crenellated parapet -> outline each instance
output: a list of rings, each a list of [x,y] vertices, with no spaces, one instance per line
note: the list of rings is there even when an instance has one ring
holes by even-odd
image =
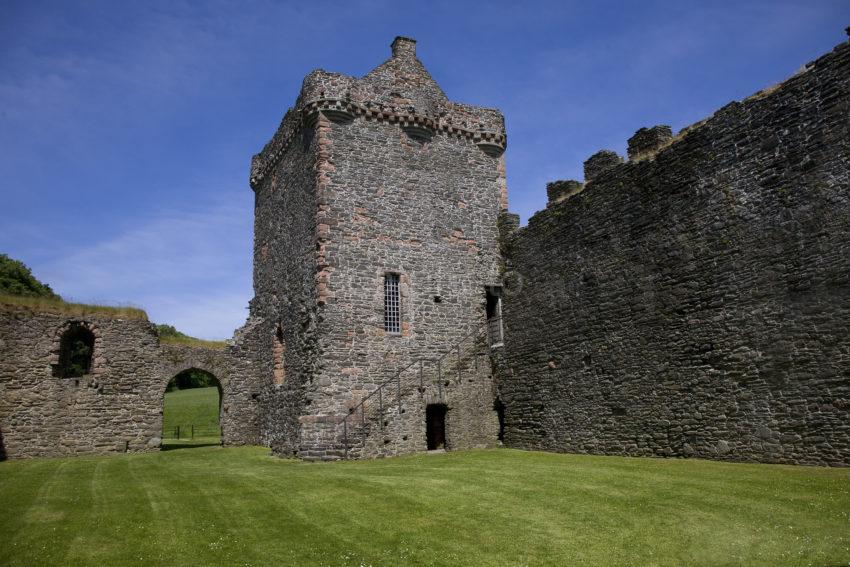
[[[274,136],[261,152],[253,157],[250,181],[253,189],[259,184],[306,127],[312,127],[320,113],[335,123],[347,123],[357,119],[371,120],[396,124],[415,141],[426,142],[436,135],[443,135],[466,139],[478,146],[487,155],[498,159],[505,150],[507,143],[503,115],[498,110],[453,102],[448,99],[415,55],[415,41],[405,38],[397,38],[393,43],[393,56],[361,79],[317,69],[306,76],[294,107],[288,111]]]

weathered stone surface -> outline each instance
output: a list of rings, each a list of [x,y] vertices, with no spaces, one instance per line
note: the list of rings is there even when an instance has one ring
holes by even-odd
[[[357,403],[412,360],[436,357],[448,351],[458,338],[485,325],[485,286],[500,284],[497,218],[505,202],[504,163],[492,148],[505,146],[503,118],[497,111],[450,102],[415,56],[415,41],[400,37],[393,44],[393,57],[360,79],[315,70],[307,77],[295,107],[288,112],[278,133],[255,160],[251,178],[257,199],[255,241],[255,297],[250,307],[259,335],[251,367],[260,390],[260,437],[278,454],[317,458],[337,458],[342,455],[340,420]],[[455,448],[495,443],[492,380],[488,371],[478,374],[474,390],[460,384],[449,387],[448,437]],[[414,391],[419,379],[411,376],[403,386],[404,414],[386,415],[390,423],[365,438],[362,456],[393,454],[424,448],[426,393]],[[400,335],[387,334],[383,326],[383,283],[386,272],[400,274],[402,321]],[[273,384],[272,339],[278,324],[285,335],[285,384]],[[334,120],[340,108],[351,116],[351,120]],[[480,433],[490,427],[487,441]],[[367,420],[382,421],[371,413]]]
[[[203,369],[215,375],[222,385],[226,408],[230,394],[228,350],[160,344],[154,328],[148,321],[133,319],[123,320],[105,316],[71,317],[54,313],[40,313],[4,305],[0,311],[0,340],[5,346],[0,362],[0,432],[4,458],[47,457],[97,453],[158,450],[161,442],[163,398],[167,384],[177,373],[189,368]],[[93,364],[88,374],[78,378],[58,378],[54,372],[61,335],[71,324],[84,325],[95,334]],[[221,419],[225,442],[230,431],[242,431],[246,428],[225,411]]]
[[[563,180],[552,182],[547,184],[546,188],[547,194],[547,206],[560,202],[580,192],[583,188],[583,184],[574,180]]]
[[[850,349],[850,172],[850,43],[841,45],[777,88],[728,105],[650,158],[620,165],[597,176],[583,192],[532,216],[527,227],[513,233],[506,243],[510,268],[504,307],[508,371],[503,371],[499,388],[506,407],[506,443],[514,447],[611,454],[681,456],[811,464],[850,465]]]
[[[672,141],[672,131],[670,125],[660,125],[649,128],[641,128],[627,141],[628,146],[627,153],[630,160],[635,160],[640,159],[645,156],[649,156],[661,149]]]
[[[592,181],[601,174],[623,163],[623,159],[615,152],[608,150],[600,150],[585,161],[583,165],[585,181]]]
[[[413,39],[396,38],[390,59],[360,79],[323,71],[311,72],[271,141],[252,161],[250,183],[255,192],[254,292],[248,319],[225,350],[160,344],[151,323],[103,316],[78,318],[3,307],[0,316],[0,458],[156,450],[161,442],[162,402],[167,381],[187,367],[210,371],[222,385],[221,419],[224,444],[268,444],[276,455],[325,460],[393,455],[424,450],[427,405],[445,405],[446,447],[452,449],[495,445],[499,432],[498,407],[504,404],[505,444],[522,448],[613,454],[675,456],[850,466],[850,253],[850,143],[849,44],[843,44],[785,83],[728,106],[673,138],[668,127],[641,129],[629,142],[629,163],[613,152],[601,151],[584,163],[587,185],[565,180],[548,185],[549,204],[523,228],[507,208],[504,120],[498,111],[451,102],[417,59]],[[58,340],[72,327],[93,337],[92,366],[82,378],[61,378]],[[505,348],[489,346],[498,325],[488,324],[485,290],[504,281]],[[401,308],[401,332],[389,335],[383,325],[384,276],[398,274]]]

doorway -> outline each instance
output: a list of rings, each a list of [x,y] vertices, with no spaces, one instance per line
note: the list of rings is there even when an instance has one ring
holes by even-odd
[[[443,404],[430,404],[426,406],[426,432],[427,450],[433,450],[445,448],[445,418],[447,410],[447,406]]]
[[[163,399],[162,442],[161,448],[165,450],[179,448],[196,447],[221,444],[221,430],[220,419],[223,391],[220,381],[210,372],[193,367],[178,373],[168,383]]]

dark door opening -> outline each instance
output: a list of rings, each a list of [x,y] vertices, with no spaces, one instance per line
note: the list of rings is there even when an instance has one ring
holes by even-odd
[[[497,413],[499,427],[497,439],[501,442],[505,441],[504,440],[505,416],[505,407],[503,402],[497,397],[494,402],[494,409]]]
[[[445,418],[447,410],[446,406],[442,404],[430,404],[426,406],[426,438],[428,450],[440,449],[445,447]]]

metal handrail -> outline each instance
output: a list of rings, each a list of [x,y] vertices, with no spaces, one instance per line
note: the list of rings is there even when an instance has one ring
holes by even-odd
[[[359,409],[365,427],[365,405],[373,396],[378,395],[381,415],[381,425],[383,428],[383,388],[396,381],[399,412],[400,416],[402,412],[401,403],[401,374],[414,366],[419,365],[420,388],[424,387],[423,378],[423,367],[425,363],[436,364],[439,373],[442,361],[457,350],[458,356],[458,371],[459,377],[461,372],[460,361],[461,345],[469,339],[483,334],[487,336],[489,345],[490,324],[502,318],[486,319],[484,327],[473,331],[456,340],[453,347],[437,358],[419,357],[403,368],[396,371],[394,375],[378,384],[378,386],[357,404],[348,409],[348,413],[336,424],[343,424],[343,433],[346,459],[348,452],[347,432],[348,428],[348,418],[356,414]]]

